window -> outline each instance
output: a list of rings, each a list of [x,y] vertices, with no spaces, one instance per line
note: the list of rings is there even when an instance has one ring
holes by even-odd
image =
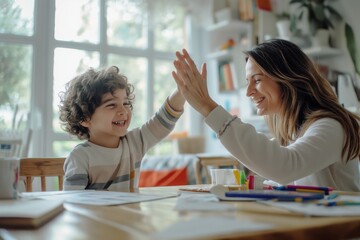
[[[108,42],[110,45],[122,47],[128,47],[141,49],[145,49],[148,45],[148,23],[149,17],[148,10],[149,6],[147,1],[137,0],[132,1],[126,0],[119,1],[117,0],[108,0],[107,5],[107,17],[106,15],[107,23],[107,34]]]
[[[0,4],[0,36],[1,34],[0,48],[0,131],[15,130],[21,130],[26,128],[27,121],[30,105],[30,91],[32,84],[31,78],[32,64],[33,41],[31,37],[33,34],[33,22],[34,1],[28,0],[19,0],[15,1],[3,1]]]
[[[0,89],[0,128],[8,129],[14,127],[30,127],[34,130],[31,152],[34,156],[65,156],[79,142],[75,137],[71,137],[61,129],[58,118],[59,93],[64,90],[65,84],[78,74],[90,67],[96,68],[107,66],[116,65],[135,87],[135,98],[134,115],[130,129],[139,126],[150,118],[176,86],[171,75],[174,52],[185,47],[185,7],[180,1],[172,0],[76,0],[5,0],[0,5],[0,85],[8,87]],[[157,145],[158,152],[167,153],[171,150],[168,143]],[[184,120],[177,124],[177,129],[184,130]]]

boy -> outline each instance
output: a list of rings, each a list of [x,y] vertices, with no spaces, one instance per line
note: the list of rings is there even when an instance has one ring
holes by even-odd
[[[134,86],[127,82],[127,78],[119,73],[119,69],[115,66],[98,71],[91,69],[76,77],[66,85],[66,91],[61,94],[60,117],[64,130],[80,138],[88,140],[76,146],[65,160],[64,169],[65,173],[63,190],[95,189],[107,189],[113,191],[133,191],[137,188],[141,161],[147,151],[171,132],[183,111],[185,100],[181,94],[176,89],[167,99],[163,105],[153,117],[139,128],[127,131],[131,121],[134,95]]]

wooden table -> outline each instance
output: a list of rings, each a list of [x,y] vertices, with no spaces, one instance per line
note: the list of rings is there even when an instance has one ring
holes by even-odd
[[[8,229],[11,234],[17,239],[108,239],[132,239],[136,240],[147,239],[151,239],[151,234],[155,233],[163,229],[180,220],[202,215],[205,216],[234,216],[240,219],[264,223],[270,223],[276,226],[270,230],[247,232],[239,232],[235,234],[225,235],[221,236],[221,239],[313,239],[347,239],[356,237],[360,237],[360,217],[306,217],[292,214],[282,210],[276,209],[254,202],[226,202],[226,204],[232,204],[237,207],[237,211],[229,211],[220,213],[211,211],[205,212],[178,212],[173,209],[178,198],[167,198],[160,200],[114,206],[90,206],[70,204],[65,204],[66,210],[46,224],[37,229]],[[156,188],[146,188],[140,189],[141,193],[162,194],[174,193],[177,192],[178,187],[160,187]]]

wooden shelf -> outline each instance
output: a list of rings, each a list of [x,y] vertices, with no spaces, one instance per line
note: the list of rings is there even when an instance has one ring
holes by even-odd
[[[213,52],[207,55],[206,58],[209,60],[222,60],[231,59],[232,57],[232,55],[233,49],[225,49],[227,50],[216,51],[218,52]]]
[[[316,47],[312,48],[309,48],[303,49],[304,53],[311,57],[317,57],[321,58],[337,56],[341,54],[341,52],[339,49],[327,47]]]
[[[250,22],[246,22],[238,20],[234,20],[230,21],[225,21],[217,23],[206,28],[206,31],[210,33],[215,32],[216,32],[216,34],[223,32],[230,32],[234,31],[236,32],[240,30],[238,29],[242,29],[247,30],[252,27],[252,23]]]
[[[209,57],[207,57],[208,59],[215,58],[220,58],[224,57],[225,58],[233,53],[235,49],[220,50],[222,45],[226,44],[229,39],[232,39],[236,45],[240,45],[246,48],[251,47],[253,38],[252,32],[252,28],[253,22],[248,22],[237,20],[233,20],[231,21],[225,21],[217,23],[206,28],[206,38],[208,41]]]

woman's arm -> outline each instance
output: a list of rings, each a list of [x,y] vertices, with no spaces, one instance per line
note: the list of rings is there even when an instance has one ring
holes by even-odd
[[[326,118],[315,121],[308,129],[303,136],[288,146],[281,146],[277,141],[268,139],[264,134],[258,133],[254,127],[250,124],[244,123],[238,118],[237,118],[229,124],[219,138],[223,146],[234,156],[248,168],[262,176],[282,184],[286,184],[315,173],[323,169],[336,162],[340,162],[344,133],[340,123],[333,119]],[[224,124],[229,121],[232,117],[226,110],[220,106],[213,111],[209,115],[205,120],[208,126],[218,133],[222,131]]]

